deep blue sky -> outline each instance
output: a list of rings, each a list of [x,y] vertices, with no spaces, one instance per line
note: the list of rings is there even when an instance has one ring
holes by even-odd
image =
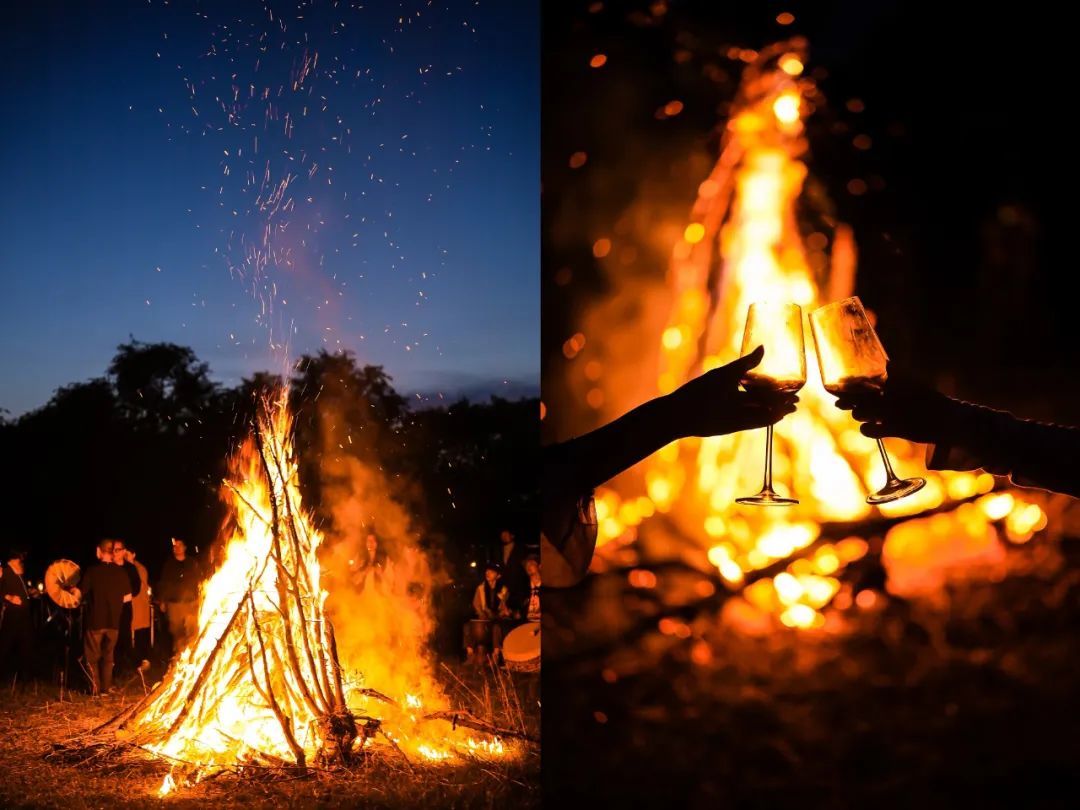
[[[442,389],[501,378],[536,385],[539,368],[539,4],[514,0],[391,0],[245,3],[135,0],[110,3],[34,3],[6,21],[0,36],[7,66],[0,77],[5,125],[0,139],[0,407],[18,414],[43,404],[58,386],[103,374],[117,344],[129,338],[190,344],[223,383],[264,368],[280,369],[282,352],[269,345],[287,338],[291,357],[322,346],[353,349],[362,361],[384,364],[401,391]],[[292,174],[285,193],[275,202],[271,191]]]

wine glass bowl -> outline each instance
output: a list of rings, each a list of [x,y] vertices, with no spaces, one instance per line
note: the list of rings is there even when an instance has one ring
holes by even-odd
[[[858,297],[851,297],[824,306],[811,313],[809,317],[822,383],[827,392],[836,396],[851,394],[870,395],[881,391],[887,382],[888,357]],[[894,472],[883,443],[879,438],[877,442],[887,477],[887,482],[882,488],[867,497],[867,503],[878,504],[899,499],[920,490],[927,482],[921,478],[899,479]]]
[[[761,363],[746,373],[742,386],[750,391],[778,394],[798,392],[806,382],[806,365],[801,306],[793,304],[778,304],[759,302],[750,305],[745,326],[741,354],[747,355],[761,345],[766,348]]]
[[[793,394],[802,388],[806,381],[806,367],[802,313],[799,305],[760,302],[749,305],[741,352],[747,355],[761,345],[765,350],[761,363],[745,374],[742,385],[749,392],[766,398]],[[798,503],[797,499],[784,497],[776,493],[772,484],[772,448],[773,426],[767,426],[765,475],[761,491],[753,496],[737,498],[736,503],[759,506],[790,506]]]

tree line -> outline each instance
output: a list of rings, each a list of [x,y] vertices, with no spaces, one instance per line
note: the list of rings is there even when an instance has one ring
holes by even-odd
[[[445,406],[414,408],[393,388],[392,379],[381,366],[361,365],[350,352],[307,354],[297,360],[288,379],[261,371],[231,387],[213,381],[210,368],[190,348],[170,343],[145,343],[134,340],[121,344],[103,376],[59,388],[46,405],[16,418],[0,418],[0,454],[4,469],[4,515],[0,523],[0,545],[28,550],[33,580],[47,563],[62,557],[84,562],[102,537],[123,538],[154,572],[169,552],[169,537],[180,537],[202,550],[216,537],[226,513],[218,493],[229,455],[250,432],[259,396],[287,382],[293,411],[302,495],[318,521],[328,526],[332,518],[322,496],[323,468],[350,456],[380,471],[389,495],[404,507],[424,545],[439,552],[450,573],[466,574],[471,560],[482,559],[502,528],[510,528],[525,543],[537,539],[538,399],[461,401]]]

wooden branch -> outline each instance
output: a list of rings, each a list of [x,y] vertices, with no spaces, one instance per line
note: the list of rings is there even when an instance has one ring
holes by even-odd
[[[401,748],[398,745],[386,732],[380,725],[378,732],[383,734],[383,735],[390,744],[402,757],[409,769],[411,773],[415,774],[415,768],[412,763]]]
[[[266,696],[280,724],[287,741],[296,758],[296,763],[300,768],[304,768],[306,763],[305,753],[296,740],[292,730],[291,723],[281,710],[274,694],[270,676],[268,661],[266,655],[266,650],[256,613],[252,594],[249,588],[248,594],[252,621],[261,650],[263,667],[266,684]]]
[[[207,656],[202,668],[186,698],[178,714],[169,728],[166,736],[172,736],[177,730],[190,712],[196,695],[208,678],[211,669],[225,641],[228,637],[242,612],[244,600],[241,599],[221,635]]]
[[[430,713],[419,719],[424,721],[435,720],[443,720],[451,722],[455,726],[461,726],[471,728],[494,736],[522,740],[536,745],[540,744],[540,739],[532,735],[511,729],[501,728],[476,717],[469,712],[462,710],[448,710]]]
[[[277,564],[278,572],[277,583],[281,605],[278,609],[282,615],[286,649],[291,669],[302,693],[311,706],[316,707],[314,713],[318,715],[328,713],[330,709],[328,701],[324,699],[324,709],[318,709],[317,704],[307,685],[295,650],[290,621],[286,609],[289,596],[285,580],[289,577],[289,573],[282,559],[280,536],[280,528],[277,500],[273,491],[273,479],[265,453],[265,446],[260,432],[257,428],[254,435],[261,463],[270,492],[270,500],[272,511],[273,523],[271,527],[273,543],[273,556]]]
[[[280,604],[267,597],[280,617],[285,638],[286,666],[293,674],[299,685],[301,693],[313,713],[317,715],[330,713],[330,701],[320,692],[313,694],[307,685],[307,681],[296,653],[288,607],[288,588],[283,584],[281,574],[285,569],[285,564],[279,557],[280,545],[275,539],[275,547],[270,556],[276,563],[278,570],[278,595]],[[320,706],[317,697],[323,702]]]
[[[126,720],[139,711],[160,693],[168,679],[164,677],[155,687],[140,700],[125,708],[100,725],[91,730],[91,735],[100,733],[104,731],[122,727]]]
[[[300,618],[300,628],[306,656],[317,686],[325,703],[330,707],[332,691],[325,663],[321,661],[317,667],[311,647],[308,626],[299,581],[294,571],[291,577],[294,585],[297,610]],[[270,453],[282,482],[282,499],[286,513],[286,523],[292,543],[294,560],[297,567],[304,564],[304,556],[300,547],[300,542],[296,528],[296,518],[288,492],[287,481],[282,463],[276,452],[271,446]]]
[[[370,697],[395,706],[400,706],[398,701],[372,688],[361,688],[356,690],[359,694]]]
[[[333,626],[329,619],[324,619],[326,634],[328,638],[330,650],[330,659],[333,670],[335,690],[335,708],[339,711],[346,711],[343,681],[340,666],[336,642],[336,638]]]
[[[269,527],[271,524],[259,511],[240,491],[237,487],[227,480],[223,482],[251,511],[258,518]]]

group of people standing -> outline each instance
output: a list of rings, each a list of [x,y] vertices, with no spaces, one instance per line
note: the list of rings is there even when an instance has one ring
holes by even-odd
[[[474,618],[465,628],[465,650],[470,661],[475,661],[487,647],[497,663],[502,655],[502,644],[505,634],[516,625],[526,622],[539,622],[541,617],[540,601],[542,585],[539,556],[528,553],[511,531],[505,530],[500,535],[500,544],[497,554],[485,565],[483,579],[476,587],[472,602]]]
[[[147,569],[136,557],[136,553],[121,540],[103,539],[95,547],[96,561],[82,572],[78,582],[67,587],[81,613],[82,662],[91,694],[98,695],[113,690],[114,671],[144,669],[150,665],[155,607],[165,615],[174,653],[196,632],[198,588],[203,573],[196,559],[188,556],[185,542],[174,538],[171,542],[172,553],[163,566],[160,578],[152,588]],[[20,550],[13,550],[6,555],[0,587],[3,602],[0,611],[0,663],[5,675],[30,674],[35,668],[34,627],[30,609],[31,600],[37,593],[26,584],[24,564],[27,554]]]

